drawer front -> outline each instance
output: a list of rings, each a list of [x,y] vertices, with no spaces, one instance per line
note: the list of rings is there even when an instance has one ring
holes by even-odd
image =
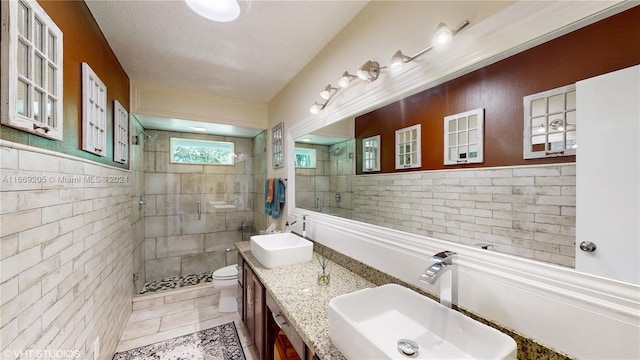
[[[267,292],[266,297],[266,303],[271,311],[275,321],[280,327],[284,332],[292,345],[301,359],[305,359],[306,351],[306,346],[302,338],[292,326],[290,325],[289,321],[275,302],[271,296],[269,292]]]

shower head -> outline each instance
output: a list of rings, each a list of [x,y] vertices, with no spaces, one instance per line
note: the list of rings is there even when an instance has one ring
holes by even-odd
[[[150,134],[144,131],[144,128],[142,128],[142,125],[138,118],[134,115],[136,114],[131,114],[131,115],[135,120],[141,128],[140,129],[137,134],[132,136],[132,144],[135,145],[140,145],[144,142],[145,143],[150,143],[154,141],[155,141],[158,136],[157,134]]]
[[[146,143],[150,143],[156,140],[158,136],[157,134],[150,134],[144,131],[145,130],[140,130],[137,135],[134,135],[132,140],[132,144],[134,145],[138,145],[142,144],[142,142]]]
[[[331,148],[330,154],[334,156],[338,156],[342,153],[343,147],[336,147],[332,149]]]
[[[141,133],[144,137],[144,139],[143,139],[145,143],[149,143],[154,141],[157,139],[158,135],[156,134],[150,134],[146,132],[143,130],[141,130],[138,135],[141,135]]]

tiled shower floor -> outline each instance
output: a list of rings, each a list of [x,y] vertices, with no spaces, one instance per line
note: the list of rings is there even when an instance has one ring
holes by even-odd
[[[205,273],[200,273],[164,278],[160,280],[146,282],[139,293],[143,294],[176,289],[182,288],[188,286],[198,285],[212,281],[212,272],[203,272]]]

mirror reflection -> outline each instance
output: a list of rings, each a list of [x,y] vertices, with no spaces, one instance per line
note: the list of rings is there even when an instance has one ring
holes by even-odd
[[[295,168],[296,207],[432,238],[485,248],[512,255],[624,280],[626,275],[586,269],[583,251],[576,247],[576,193],[577,129],[585,124],[584,117],[590,113],[577,108],[591,102],[608,110],[606,101],[578,101],[581,97],[576,85],[600,76],[608,76],[619,69],[637,64],[637,58],[625,58],[619,47],[591,41],[590,31],[604,31],[609,27],[599,22],[591,30],[581,29],[454,78],[398,100],[389,88],[388,102],[378,100],[351,113],[340,110],[341,103],[329,103],[326,119],[354,116],[342,122],[345,130],[343,134],[323,128],[303,136],[295,132],[296,147],[314,148],[317,153],[317,168]],[[618,63],[600,67],[584,58],[595,51],[575,47],[577,37],[586,43],[618,55]],[[399,131],[421,125],[421,158],[409,161],[404,157],[414,149],[413,138],[398,136]],[[543,66],[540,59],[553,59],[560,56],[567,67]],[[334,139],[324,142],[313,140],[324,135],[327,130]],[[616,145],[605,143],[597,135],[594,141],[601,148]],[[582,205],[582,214],[591,214],[597,206],[587,208]],[[583,155],[581,161],[583,170],[591,158]],[[611,86],[607,91],[625,93],[617,87]],[[589,140],[582,129],[581,141]],[[582,190],[589,177],[582,177]],[[374,138],[375,145],[363,143]],[[607,261],[601,268],[612,268]],[[638,238],[630,236],[633,246]],[[384,83],[376,91],[386,90]],[[606,259],[614,265],[617,259]],[[361,98],[356,104],[365,104]]]
[[[353,120],[349,119],[300,137],[295,140],[295,158],[296,194],[295,199],[296,207],[304,209],[346,218],[353,219],[353,178],[355,174],[355,142],[352,136],[353,126]],[[313,163],[312,155],[315,150],[315,166],[308,166]]]

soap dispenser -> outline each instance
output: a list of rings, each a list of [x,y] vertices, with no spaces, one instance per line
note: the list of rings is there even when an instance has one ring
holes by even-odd
[[[291,231],[290,225],[288,221],[285,223],[285,227],[284,232],[286,233],[290,233]]]

